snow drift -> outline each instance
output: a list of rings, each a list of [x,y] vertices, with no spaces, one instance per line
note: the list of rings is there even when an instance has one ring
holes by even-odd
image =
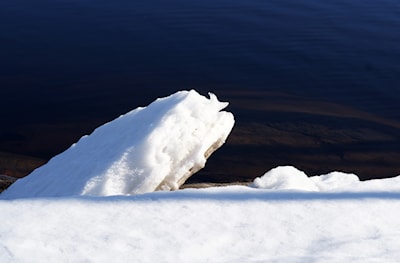
[[[96,129],[91,135],[82,137],[79,141],[64,152],[51,159],[47,164],[37,169],[25,178],[19,180],[2,194],[3,198],[46,197],[84,195],[93,196],[123,195],[136,194],[161,190],[177,189],[194,173],[203,168],[209,155],[224,143],[234,124],[234,119],[232,113],[222,111],[229,103],[220,102],[215,95],[211,94],[209,99],[192,90],[178,92],[168,97],[158,99],[145,108],[138,108]]]
[[[326,174],[309,177],[302,171],[292,166],[279,166],[267,172],[262,176],[254,179],[253,183],[249,185],[254,188],[283,191],[301,191],[324,192],[395,192],[400,192],[400,175],[392,178],[377,179],[364,181],[360,181],[358,175],[336,171]]]
[[[295,190],[316,191],[318,190],[316,186],[308,177],[305,173],[292,166],[281,166],[273,169],[267,172],[261,177],[256,178],[251,185],[256,188],[268,189],[279,190]]]

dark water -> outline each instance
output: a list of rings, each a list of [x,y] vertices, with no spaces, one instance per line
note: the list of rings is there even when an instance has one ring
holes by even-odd
[[[3,123],[3,141],[22,132],[15,128],[26,129],[21,123],[26,124],[85,121],[93,120],[100,121],[107,120],[139,105],[145,105],[154,99],[181,89],[195,88],[201,92],[216,91],[221,99],[228,98],[232,91],[246,91],[247,104],[260,98],[260,92],[287,94],[301,100],[323,101],[351,107],[395,121],[400,118],[400,2],[395,0],[330,0],[326,1],[314,0],[289,1],[285,0],[162,0],[131,1],[125,0],[110,1],[98,0],[14,0],[0,2],[0,116]],[[233,111],[240,117],[252,116],[231,103]]]

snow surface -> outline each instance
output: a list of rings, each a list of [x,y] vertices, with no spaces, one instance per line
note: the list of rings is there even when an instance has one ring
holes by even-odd
[[[168,97],[158,99],[145,108],[138,108],[96,129],[91,135],[82,137],[77,143],[64,152],[53,158],[45,165],[37,169],[25,178],[19,180],[1,195],[6,198],[73,196],[78,195],[101,196],[137,194],[159,190],[166,190],[177,189],[194,173],[203,168],[209,155],[224,143],[234,124],[234,119],[231,113],[222,111],[229,103],[219,102],[215,95],[210,94],[210,99],[200,95],[195,90],[178,92]]]
[[[289,179],[292,191],[275,187],[268,189],[240,186],[200,189],[187,189],[170,192],[164,191],[131,196],[39,198],[8,200],[0,200],[0,262],[196,262],[361,262],[400,262],[400,251],[397,244],[400,239],[400,177],[363,182],[357,181],[350,183],[359,190],[355,192],[343,192],[350,184],[343,182],[342,177],[333,173],[327,176],[315,177],[312,181],[323,182],[329,190],[309,191],[293,190],[298,182],[302,188],[302,182]],[[369,191],[360,191],[365,186]],[[286,166],[281,170],[289,171]]]
[[[311,177],[291,166],[278,167],[269,171],[248,186],[231,186],[216,188],[141,193],[158,189],[176,188],[188,175],[188,171],[200,168],[209,154],[224,142],[234,124],[233,115],[221,110],[227,105],[218,101],[214,95],[207,99],[191,91],[177,93],[169,97],[157,100],[146,108],[139,108],[95,130],[90,136],[82,138],[79,142],[24,179],[18,181],[0,195],[0,258],[2,263],[49,262],[266,262],[386,262],[400,262],[400,251],[397,244],[400,239],[400,177],[361,182],[356,175],[337,172]]]

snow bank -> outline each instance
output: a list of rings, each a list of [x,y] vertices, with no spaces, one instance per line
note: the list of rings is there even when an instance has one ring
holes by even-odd
[[[5,263],[38,262],[124,262],[128,260],[136,262],[255,262],[330,262],[334,263],[349,262],[359,263],[372,262],[400,262],[400,252],[398,248],[400,205],[400,177],[360,182],[355,175],[336,172],[308,178],[304,173],[293,167],[287,166],[273,169],[253,182],[253,187],[233,186],[199,189],[188,189],[171,192],[162,191],[129,196],[113,196],[91,197],[86,196],[0,200],[0,260]]]
[[[265,173],[263,176],[256,178],[250,186],[256,188],[274,190],[296,190],[309,191],[332,192],[341,192],[346,191],[350,192],[371,191],[381,191],[385,192],[392,191],[400,191],[400,176],[392,178],[380,179],[364,181],[360,181],[357,175],[349,173],[345,173],[336,171],[322,175],[309,177],[303,172],[292,166],[279,166]]]
[[[110,197],[43,198],[10,200],[0,200],[0,258],[3,263],[40,262],[172,262],[255,262],[326,262],[330,263],[400,262],[399,240],[400,192],[382,193],[331,193],[296,191],[279,191],[259,189],[242,186],[208,189],[188,189],[171,192],[154,192],[141,195]],[[381,185],[394,184],[389,179]],[[371,181],[371,186],[379,183]]]
[[[234,119],[232,113],[222,111],[229,103],[219,102],[215,95],[210,94],[210,99],[200,95],[195,90],[178,92],[168,97],[158,99],[145,108],[138,108],[96,129],[91,135],[82,137],[79,141],[64,152],[53,158],[45,165],[37,169],[25,178],[19,180],[1,194],[2,198],[46,197],[84,195],[93,196],[124,195],[143,193],[158,190],[178,189],[188,177],[203,167],[209,155],[224,143],[234,124]]]

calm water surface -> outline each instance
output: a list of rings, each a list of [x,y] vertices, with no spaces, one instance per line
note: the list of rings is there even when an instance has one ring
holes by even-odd
[[[121,100],[128,103],[127,94],[136,103],[136,96],[146,95],[150,99],[184,88],[196,88],[202,90],[248,89],[281,91],[359,104],[366,109],[370,105],[386,114],[400,117],[397,107],[394,112],[389,106],[396,106],[400,95],[400,5],[398,1],[346,0],[258,1],[237,1],[181,0],[161,1],[157,0],[135,1],[120,0],[116,1],[62,0],[34,1],[15,0],[0,2],[0,44],[1,50],[0,79],[3,114],[5,108],[25,107],[40,113],[56,107],[54,113],[63,114],[65,105],[76,102],[89,104],[96,100]],[[89,111],[91,109],[76,105],[72,109]],[[376,99],[385,105],[377,105]]]
[[[156,98],[181,89],[194,88],[202,92],[217,90],[222,99],[233,90],[248,91],[257,99],[257,92],[275,92],[294,95],[301,99],[321,100],[346,105],[395,120],[400,119],[400,2],[395,0],[303,0],[299,1],[275,0],[199,0],[155,0],[137,1],[119,0],[115,1],[93,0],[10,0],[0,2],[0,114],[4,127],[11,127],[21,122],[28,123],[98,118],[109,119],[137,106],[146,104]]]

